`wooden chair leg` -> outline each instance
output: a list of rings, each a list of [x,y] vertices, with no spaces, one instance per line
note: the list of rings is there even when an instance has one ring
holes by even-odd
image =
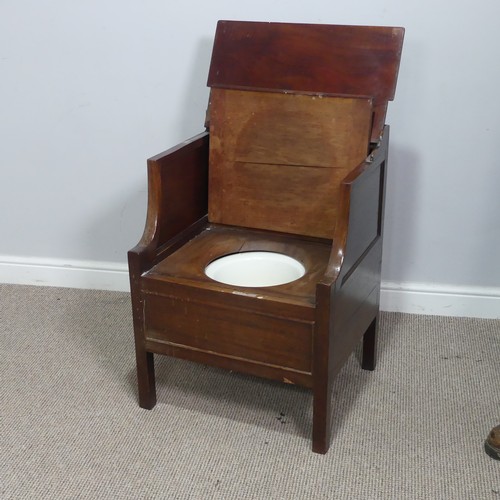
[[[316,453],[325,454],[329,449],[331,437],[331,395],[330,384],[328,381],[328,374],[315,385],[313,392],[313,429],[312,450]]]
[[[139,400],[140,407],[147,409],[151,409],[155,406],[156,402],[155,374],[154,369],[154,360],[153,353],[144,351],[142,348],[136,348],[137,373]]]
[[[378,314],[372,322],[366,331],[363,336],[362,362],[361,364],[363,369],[374,371],[376,364],[376,355],[377,333],[377,328]]]

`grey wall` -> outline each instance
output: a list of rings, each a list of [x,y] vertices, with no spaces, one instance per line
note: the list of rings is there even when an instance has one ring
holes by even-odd
[[[404,26],[407,30],[397,93],[388,115],[391,131],[391,160],[388,187],[383,275],[385,281],[500,287],[500,224],[500,168],[497,146],[500,135],[500,90],[499,36],[500,3],[496,0],[484,0],[474,3],[430,0],[274,1],[257,0],[241,3],[233,0],[169,2],[159,0],[135,1],[89,0],[81,2],[25,0],[0,3],[0,165],[3,179],[0,185],[0,263],[50,260],[63,266],[69,262],[125,264],[127,250],[137,242],[142,232],[146,207],[145,159],[202,130],[208,93],[205,84],[216,20],[231,19]]]

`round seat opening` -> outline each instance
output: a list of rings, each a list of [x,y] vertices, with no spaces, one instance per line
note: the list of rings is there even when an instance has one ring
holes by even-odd
[[[213,261],[205,268],[205,274],[210,278],[218,282],[231,285],[246,287],[266,287],[280,285],[294,281],[302,277],[305,273],[305,268],[300,262],[293,258],[283,254],[271,252],[259,251],[252,251],[233,254],[224,256]]]

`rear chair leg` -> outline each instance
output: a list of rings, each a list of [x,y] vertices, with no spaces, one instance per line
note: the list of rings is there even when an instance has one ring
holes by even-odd
[[[136,347],[137,375],[138,384],[139,402],[140,407],[147,409],[151,409],[155,406],[156,402],[155,374],[154,369],[154,360],[153,353],[147,352],[142,348]]]
[[[363,369],[368,370],[374,370],[376,365],[376,355],[377,333],[377,329],[378,313],[364,334],[363,338],[362,361],[361,365]]]

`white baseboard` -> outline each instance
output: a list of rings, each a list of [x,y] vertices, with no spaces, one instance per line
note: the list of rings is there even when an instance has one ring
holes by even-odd
[[[387,281],[382,283],[380,304],[381,310],[388,311],[430,315],[500,319],[500,287],[489,287],[463,286],[422,283],[396,283]]]
[[[489,318],[500,318],[500,287],[478,287],[470,286],[438,285],[426,283],[399,283],[384,281],[381,288],[381,309],[385,311],[432,315]],[[5,283],[91,289],[122,291],[126,292],[130,291],[127,265],[108,262],[86,261],[63,261],[56,259],[22,258],[7,256],[0,256],[0,283]]]
[[[47,286],[105,290],[122,291],[126,292],[130,290],[127,265],[109,262],[87,261],[76,261],[72,260],[64,261],[56,259],[25,258],[6,256],[0,256],[0,283],[9,283],[13,284]]]

